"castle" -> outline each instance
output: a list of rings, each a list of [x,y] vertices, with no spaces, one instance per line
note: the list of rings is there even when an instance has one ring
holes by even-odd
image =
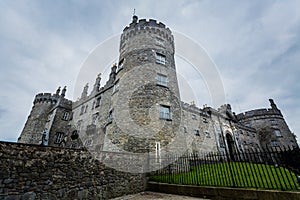
[[[101,87],[101,77],[99,73],[90,94],[88,90],[88,84],[84,87],[80,98],[76,101],[72,101],[65,98],[66,88],[58,88],[55,94],[47,93],[40,93],[35,96],[32,109],[20,136],[17,142],[72,148],[88,148],[95,151],[132,152],[136,153],[153,152],[157,155],[170,151],[191,153],[216,151],[233,153],[249,149],[258,149],[266,146],[271,147],[282,146],[297,147],[295,136],[291,132],[282,114],[272,99],[270,99],[270,108],[253,110],[243,113],[237,114],[233,113],[229,104],[224,105],[217,109],[209,107],[199,108],[192,104],[185,103],[180,100],[174,57],[174,39],[170,29],[163,24],[151,19],[149,21],[133,16],[132,22],[124,29],[120,39],[119,60],[111,69],[108,81]]]

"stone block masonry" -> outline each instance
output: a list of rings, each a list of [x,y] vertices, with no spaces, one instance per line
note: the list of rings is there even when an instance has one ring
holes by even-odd
[[[146,184],[146,179],[144,174],[134,174],[125,172],[121,172],[107,167],[99,161],[94,159],[87,150],[77,149],[72,149],[23,144],[18,143],[0,142],[0,199],[92,199],[107,199],[124,195],[129,194],[137,193],[145,190]]]

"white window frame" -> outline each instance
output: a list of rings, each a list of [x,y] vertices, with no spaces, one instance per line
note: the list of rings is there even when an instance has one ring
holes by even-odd
[[[160,119],[164,119],[169,120],[171,119],[171,110],[170,106],[162,105],[160,105],[159,110],[159,115]]]
[[[157,162],[160,162],[162,160],[160,159],[161,153],[161,149],[160,142],[155,142],[155,155]]]
[[[167,87],[168,85],[168,77],[165,75],[158,73],[157,72],[156,81],[157,79],[157,84],[163,86]]]
[[[156,63],[164,65],[166,65],[166,56],[160,53],[156,53]]]

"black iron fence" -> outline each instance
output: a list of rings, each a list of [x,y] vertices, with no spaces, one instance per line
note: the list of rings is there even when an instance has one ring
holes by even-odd
[[[267,189],[284,190],[299,190],[300,179],[299,175],[300,169],[300,152],[299,148],[293,149],[276,147],[277,148],[257,150],[248,150],[243,152],[227,153],[211,153],[176,155],[170,155],[165,157],[155,158],[150,158],[150,163],[155,163],[161,165],[160,169],[150,174],[150,181],[164,182],[167,183],[189,185],[215,186],[230,187],[241,187]],[[175,162],[169,162],[171,161],[175,160]]]

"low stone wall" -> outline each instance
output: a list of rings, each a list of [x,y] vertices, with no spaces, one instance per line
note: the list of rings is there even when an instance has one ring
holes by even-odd
[[[99,161],[94,159],[87,150],[66,149],[51,147],[45,147],[34,145],[29,145],[16,143],[0,142],[0,199],[107,199],[124,195],[129,194],[137,193],[145,190],[146,184],[146,180],[145,175],[122,172],[107,167]]]
[[[180,185],[161,183],[152,182],[148,182],[147,189],[149,191],[181,195],[197,197],[206,198],[216,200],[300,200],[300,192],[277,191],[241,188],[236,188],[214,187],[202,186],[184,185]]]

